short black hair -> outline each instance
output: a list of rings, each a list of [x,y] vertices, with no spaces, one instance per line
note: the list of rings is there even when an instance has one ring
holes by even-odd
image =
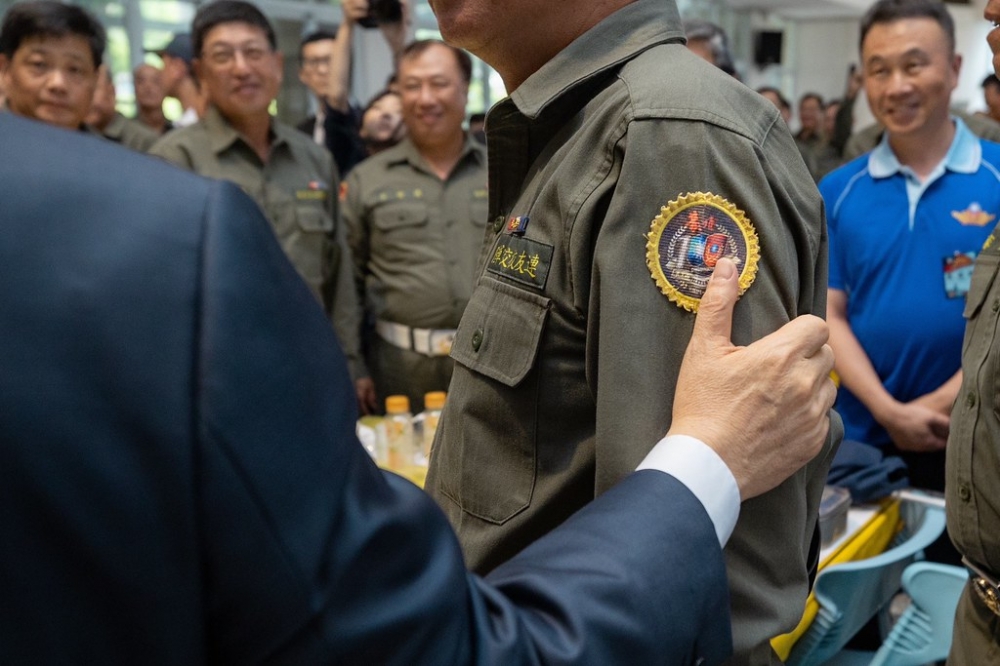
[[[328,30],[317,30],[305,35],[300,42],[298,52],[298,57],[300,64],[303,59],[304,46],[319,41],[331,40],[336,41],[336,33]]]
[[[915,18],[928,18],[938,23],[948,39],[949,53],[955,53],[955,30],[953,18],[944,5],[941,0],[880,0],[869,8],[861,20],[860,29],[859,50],[863,45],[864,39],[874,25],[892,23],[899,20]]]
[[[821,95],[817,93],[813,92],[807,92],[800,97],[799,102],[800,107],[805,101],[810,99],[814,99],[818,104],[821,110],[825,108],[825,104],[823,99]]]
[[[983,88],[990,86],[1000,87],[1000,81],[995,74],[991,73],[984,78],[981,84]]]
[[[470,83],[472,75],[472,61],[470,55],[465,51],[440,40],[434,39],[426,39],[412,42],[405,47],[400,54],[399,58],[399,62],[419,56],[429,48],[435,45],[439,45],[451,50],[456,59],[462,77],[465,83]]]
[[[399,97],[399,93],[389,88],[384,88],[375,94],[367,103],[359,115],[358,120],[360,123],[366,113],[377,103],[384,98],[390,96],[394,96]]]
[[[106,32],[102,24],[87,10],[78,6],[65,4],[52,0],[33,0],[12,5],[8,10],[0,27],[0,52],[11,60],[23,41],[35,37],[50,37],[59,38],[71,35],[82,37],[88,41],[95,69],[101,65],[107,42]]]
[[[756,92],[761,95],[768,93],[774,94],[782,108],[782,109],[791,111],[791,107],[788,101],[781,92],[777,88],[770,86],[765,86],[756,89]]]
[[[265,33],[272,51],[277,49],[277,39],[272,25],[260,9],[251,3],[243,0],[217,0],[208,4],[203,5],[198,9],[192,22],[192,36],[194,56],[200,58],[204,43],[205,35],[220,24],[235,23],[242,23],[262,29]]]

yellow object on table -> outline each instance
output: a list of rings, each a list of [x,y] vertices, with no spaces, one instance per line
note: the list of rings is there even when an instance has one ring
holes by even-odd
[[[427,466],[411,464],[391,464],[391,459],[387,457],[386,459],[377,459],[376,461],[380,468],[397,474],[410,481],[422,489],[425,483],[427,472]],[[362,416],[358,422],[361,426],[373,429],[377,432],[383,421],[383,417],[375,416]]]
[[[820,573],[825,568],[832,565],[869,558],[884,552],[900,528],[900,501],[895,499],[886,499],[880,504],[877,510],[856,529],[822,552],[819,567]],[[796,642],[807,630],[819,612],[819,604],[811,592],[806,601],[804,613],[798,625],[792,632],[775,637],[771,641],[771,646],[782,660],[786,660]],[[850,509],[856,515],[858,510]]]

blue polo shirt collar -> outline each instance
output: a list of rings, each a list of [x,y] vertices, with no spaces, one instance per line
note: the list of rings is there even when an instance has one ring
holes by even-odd
[[[956,127],[956,133],[948,152],[940,165],[949,170],[962,173],[974,173],[979,167],[981,159],[981,148],[978,138],[972,133],[961,119],[953,116],[952,119]],[[884,178],[908,170],[899,163],[888,142],[888,133],[886,132],[879,143],[869,156],[869,172],[873,178]]]
[[[982,157],[982,150],[979,140],[960,118],[952,116],[956,129],[953,141],[946,155],[925,180],[921,182],[910,168],[901,164],[890,147],[887,132],[883,133],[881,141],[869,155],[868,166],[869,173],[873,179],[887,178],[900,173],[905,179],[909,205],[909,226],[912,231],[917,206],[922,195],[931,185],[947,171],[970,174],[975,173],[979,168]]]

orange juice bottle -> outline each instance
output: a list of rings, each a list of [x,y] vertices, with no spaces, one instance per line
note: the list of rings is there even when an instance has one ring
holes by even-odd
[[[437,427],[446,398],[446,393],[442,391],[427,392],[424,397],[425,410],[423,414],[422,450],[423,462],[425,465],[429,459],[432,445]]]
[[[413,464],[414,452],[413,420],[408,397],[403,395],[394,395],[386,397],[386,414],[384,422],[388,455],[388,469],[397,470]]]

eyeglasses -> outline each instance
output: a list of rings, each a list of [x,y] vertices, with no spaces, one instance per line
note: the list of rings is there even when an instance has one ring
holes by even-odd
[[[331,57],[329,55],[320,57],[304,58],[302,61],[302,68],[312,70],[323,68],[329,68],[331,64]]]
[[[224,67],[234,64],[237,53],[242,54],[244,61],[250,64],[257,64],[264,60],[272,51],[271,47],[258,44],[250,44],[238,47],[224,46],[215,47],[210,51],[202,54],[213,66]]]

